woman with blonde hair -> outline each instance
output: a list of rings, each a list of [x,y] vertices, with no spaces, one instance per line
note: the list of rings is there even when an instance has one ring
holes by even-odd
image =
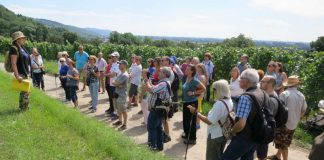
[[[217,99],[213,106],[211,110],[209,111],[208,116],[205,116],[199,113],[196,108],[191,105],[187,107],[189,108],[191,113],[197,115],[198,120],[199,119],[208,125],[207,132],[207,138],[206,159],[209,160],[220,160],[226,143],[226,141],[223,135],[222,130],[220,123],[224,123],[230,111],[234,110],[233,109],[233,103],[230,97],[232,97],[231,96],[228,83],[226,80],[222,79],[217,81],[213,83],[213,89],[215,94],[216,92],[216,99]]]
[[[197,68],[197,77],[200,82],[206,87],[207,86],[208,78],[207,72],[204,64],[200,63],[196,66]],[[202,93],[198,98],[198,112],[202,113],[202,102],[204,97],[204,93]],[[201,120],[197,119],[196,126],[197,129],[200,129],[200,121]]]

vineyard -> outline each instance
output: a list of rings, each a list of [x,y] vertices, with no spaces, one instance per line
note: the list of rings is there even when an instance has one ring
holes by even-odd
[[[124,45],[108,44],[101,44],[97,46],[87,44],[83,44],[84,48],[89,54],[93,54],[95,55],[100,51],[104,52],[105,57],[112,52],[117,51],[120,53],[122,59],[130,60],[129,55],[133,54],[141,55],[143,58],[143,62],[146,62],[147,58],[152,58],[157,56],[172,55],[183,58],[186,56],[203,58],[204,53],[209,52],[213,55],[213,62],[216,67],[216,75],[215,79],[222,79],[220,78],[229,79],[230,77],[229,72],[233,66],[237,64],[239,58],[243,53],[248,54],[250,58],[249,61],[253,68],[265,70],[268,63],[271,60],[283,62],[285,66],[285,72],[289,75],[293,74],[298,75],[302,78],[303,82],[301,89],[305,95],[309,106],[314,109],[319,101],[324,98],[324,74],[324,52],[313,52],[301,50],[294,48],[278,48],[260,47],[238,48],[221,46],[211,47],[204,47],[202,44],[199,48],[189,49],[181,47],[172,47],[162,48],[151,46]],[[45,59],[50,60],[55,60],[59,51],[66,51],[73,57],[74,52],[78,50],[79,43],[63,45],[45,42],[27,42],[26,47],[30,51],[32,47],[36,47]],[[11,38],[0,37],[0,53],[4,53],[8,51],[11,44]]]

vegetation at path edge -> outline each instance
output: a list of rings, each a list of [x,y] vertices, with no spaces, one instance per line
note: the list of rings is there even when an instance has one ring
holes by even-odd
[[[100,160],[107,159],[120,159],[124,160],[133,159],[167,159],[158,153],[154,153],[143,147],[135,144],[130,138],[114,130],[103,123],[88,117],[76,110],[68,107],[53,99],[45,95],[40,90],[32,89],[30,100],[30,110],[23,113],[18,113],[18,99],[19,93],[11,89],[11,78],[6,74],[0,71],[0,100],[2,104],[0,108],[0,159],[80,159],[78,160],[96,159]]]

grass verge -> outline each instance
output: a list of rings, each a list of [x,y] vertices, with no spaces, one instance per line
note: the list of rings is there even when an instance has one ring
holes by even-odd
[[[31,109],[22,113],[18,113],[18,92],[11,90],[10,77],[6,74],[0,71],[0,101],[2,104],[0,108],[0,159],[72,159],[85,160],[92,159],[96,160],[122,159],[167,159],[159,153],[154,153],[143,147],[135,144],[131,139],[109,127],[105,124],[82,114],[78,111],[72,108],[68,108],[59,102],[45,95],[39,90],[32,89],[30,100],[30,105]]]

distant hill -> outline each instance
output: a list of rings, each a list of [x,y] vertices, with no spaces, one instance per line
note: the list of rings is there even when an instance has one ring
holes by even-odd
[[[304,42],[294,42],[276,41],[272,41],[256,40],[252,40],[255,42],[256,46],[278,47],[296,47],[300,49],[306,50],[310,50],[310,43]],[[188,37],[175,37],[157,36],[146,36],[148,37],[152,38],[154,40],[160,40],[165,39],[174,41],[179,42],[183,41],[187,41],[199,43],[220,43],[224,41],[226,39],[218,38],[206,38]],[[141,37],[145,37],[145,36],[141,36]]]
[[[50,28],[63,28],[71,32],[73,32],[77,33],[80,37],[88,39],[99,37],[101,38],[108,37],[111,31],[106,29],[87,28],[82,28],[70,25],[66,25],[58,22],[45,19],[34,19],[37,21],[41,23]]]

